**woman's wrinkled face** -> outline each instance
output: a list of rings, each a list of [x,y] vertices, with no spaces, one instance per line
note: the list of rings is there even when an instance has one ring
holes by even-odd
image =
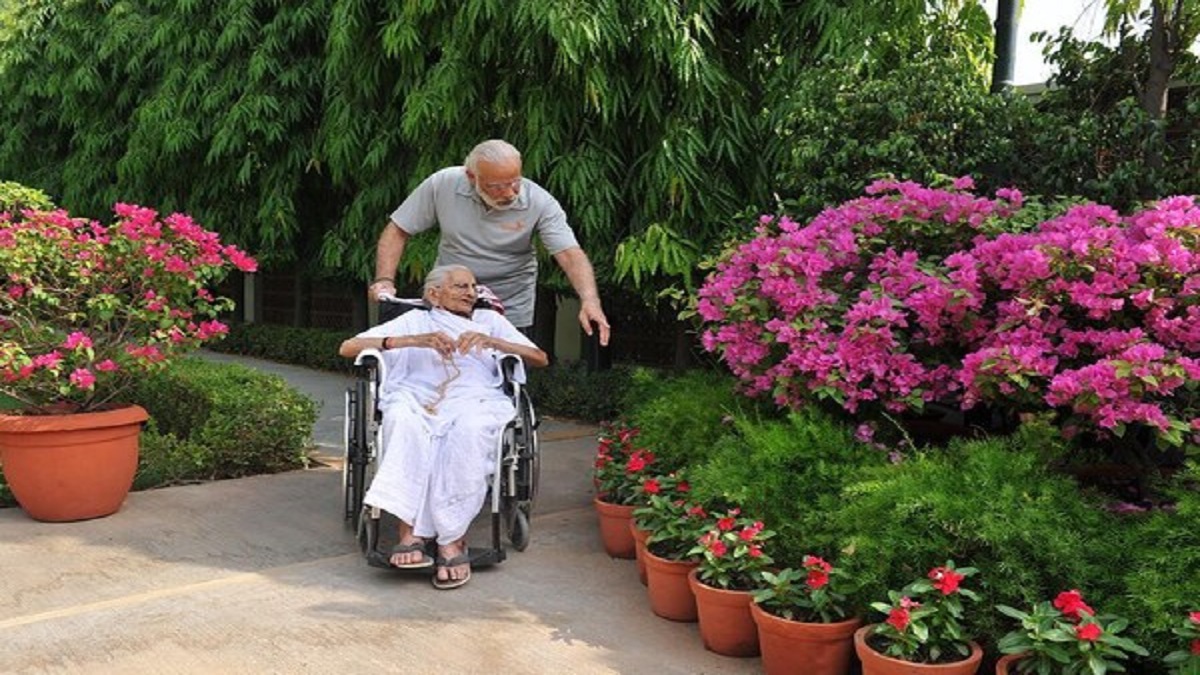
[[[434,289],[432,295],[432,304],[436,307],[440,307],[452,313],[469,317],[472,313],[477,297],[475,288],[476,281],[472,273],[465,270],[456,270],[450,272],[441,285]]]

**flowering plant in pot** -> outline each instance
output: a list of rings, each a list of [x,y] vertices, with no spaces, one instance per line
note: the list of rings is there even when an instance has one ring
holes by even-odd
[[[773,559],[764,551],[764,544],[775,535],[774,531],[766,529],[763,522],[744,516],[739,508],[732,508],[723,513],[713,514],[713,524],[697,541],[688,554],[699,557],[698,580],[708,585],[721,589],[749,591],[758,587],[763,574],[773,563]]]
[[[850,615],[843,590],[848,582],[848,576],[843,569],[834,566],[817,556],[804,555],[801,568],[788,567],[776,572],[762,571],[761,587],[753,592],[752,618],[757,625],[764,669],[768,674],[800,672],[835,675],[846,672],[853,649],[852,637],[862,620]]]
[[[997,610],[1019,621],[1020,627],[1001,638],[997,645],[1002,653],[1014,656],[1010,672],[1041,675],[1107,672],[1125,672],[1123,661],[1130,654],[1147,655],[1147,651],[1129,639],[1119,635],[1128,625],[1128,621],[1119,617],[1097,615],[1083,599],[1079,590],[1062,591],[1053,601],[1038,602],[1027,612],[1005,605],[998,605]]]
[[[1187,648],[1169,653],[1163,661],[1170,667],[1173,675],[1195,675],[1200,674],[1200,611],[1192,611],[1182,623],[1172,631],[1187,641]]]
[[[598,495],[606,503],[621,505],[633,505],[642,500],[643,492],[641,485],[643,479],[652,475],[651,469],[655,461],[653,453],[635,445],[639,429],[619,421],[602,423],[598,439],[596,457],[594,463],[594,480]]]
[[[969,672],[973,672],[982,656],[979,646],[969,639],[961,625],[964,614],[963,599],[978,601],[978,595],[960,585],[963,580],[977,573],[977,569],[969,567],[956,568],[952,560],[944,565],[932,568],[925,578],[915,580],[899,591],[888,591],[889,602],[872,602],[870,607],[887,616],[883,622],[862,628],[856,636],[858,653],[864,662],[864,672],[869,672],[867,665],[868,655],[877,653],[889,658],[912,663],[935,664],[976,661]]]
[[[178,212],[161,219],[153,209],[117,203],[112,225],[71,217],[63,210],[0,214],[0,396],[11,410],[0,416],[0,449],[6,478],[18,502],[33,517],[44,520],[72,520],[109,514],[118,508],[130,486],[137,461],[137,435],[146,412],[122,400],[123,393],[144,373],[165,367],[168,361],[224,334],[227,329],[217,316],[232,307],[232,301],[214,296],[208,288],[222,280],[231,268],[254,272],[257,263],[238,248],[220,243],[219,237]],[[109,430],[92,436],[96,428]]]
[[[161,218],[152,209],[117,203],[113,225],[70,217],[64,210],[0,215],[0,392],[19,404],[21,414],[52,414],[95,411],[121,402],[120,396],[145,372],[162,368],[167,361],[227,332],[217,315],[232,308],[231,300],[214,296],[208,288],[222,280],[232,267],[249,273],[257,267],[253,259],[180,213]]]
[[[787,567],[777,572],[763,571],[761,575],[761,587],[753,592],[756,604],[771,614],[794,621],[829,623],[839,622],[850,618],[846,595],[838,590],[849,582],[847,573],[841,567],[835,567],[818,556],[804,555],[801,569]]]
[[[642,487],[645,503],[633,511],[635,527],[648,533],[646,544],[656,556],[671,560],[685,560],[698,538],[710,522],[709,517],[704,507],[689,500],[691,488],[683,470],[664,475],[648,476],[643,479]]]

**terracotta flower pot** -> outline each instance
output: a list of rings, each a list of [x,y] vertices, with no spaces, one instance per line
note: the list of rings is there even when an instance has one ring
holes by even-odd
[[[832,623],[812,623],[791,620],[774,615],[764,610],[753,602],[750,608],[752,617],[757,625],[763,668],[766,675],[843,675],[849,671],[850,660],[853,653],[853,634],[861,625],[861,619],[856,617],[845,621]]]
[[[977,672],[982,660],[983,650],[975,641],[970,643],[970,654],[965,660],[947,663],[931,664],[911,662],[889,657],[877,651],[867,643],[867,638],[877,624],[871,624],[858,629],[854,634],[854,643],[856,652],[862,664],[862,675],[973,675]]]
[[[0,459],[6,480],[16,500],[29,516],[37,520],[55,522],[75,521],[111,515],[121,507],[131,487],[137,467],[141,425],[149,417],[143,408],[136,405],[107,411],[58,415],[23,416],[0,415]]]
[[[750,606],[753,602],[751,593],[747,591],[721,589],[706,585],[698,579],[698,569],[689,572],[688,580],[696,599],[700,633],[706,649],[725,656],[747,657],[756,656],[760,653],[758,631],[750,612]]]
[[[996,664],[995,671],[996,675],[1014,675],[1018,672],[1016,662],[1024,658],[1026,655],[1024,652],[1019,654],[1012,654],[1006,655],[999,659]]]
[[[631,533],[630,528],[634,506],[613,504],[602,501],[597,497],[593,502],[598,515],[600,532],[605,551],[612,557],[624,559],[635,559],[635,542]]]
[[[644,555],[646,548],[646,541],[650,534],[649,531],[639,529],[636,525],[636,521],[630,520],[630,530],[635,542],[635,557],[637,565],[639,580],[643,585],[647,585],[647,578],[646,565]]]
[[[655,615],[669,620],[683,622],[695,622],[698,616],[696,601],[688,580],[689,573],[699,565],[694,561],[678,561],[661,558],[646,548],[643,558],[646,564],[647,580],[647,591],[652,611]]]

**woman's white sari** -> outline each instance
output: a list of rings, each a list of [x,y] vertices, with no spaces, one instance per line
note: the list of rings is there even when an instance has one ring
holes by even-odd
[[[442,546],[461,539],[483,503],[501,429],[514,416],[511,401],[500,388],[503,381],[498,365],[499,352],[488,350],[456,355],[447,362],[432,348],[404,348],[384,351],[386,378],[381,391],[383,458],[364,502],[384,510],[412,525],[414,536],[436,539]],[[469,330],[530,346],[534,344],[500,315],[488,310],[476,310],[470,320],[436,308],[429,311],[412,311],[360,334],[364,339],[443,332],[453,340]]]

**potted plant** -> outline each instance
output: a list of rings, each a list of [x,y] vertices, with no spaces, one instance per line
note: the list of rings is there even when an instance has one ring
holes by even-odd
[[[0,214],[0,399],[7,410],[0,417],[0,461],[16,501],[35,519],[57,521],[100,517],[117,511],[130,488],[137,463],[138,433],[147,413],[121,397],[137,379],[228,330],[216,317],[233,306],[230,300],[214,296],[208,287],[220,281],[232,267],[248,272],[255,271],[256,261],[180,213],[161,218],[153,209],[117,203],[113,225],[75,218],[60,210]]]
[[[651,474],[655,456],[650,451],[634,446],[639,429],[622,422],[603,423],[598,439],[593,478],[597,493],[593,503],[598,515],[602,540],[606,553],[615,558],[635,559],[636,545],[630,527],[633,512],[642,497],[641,480]]]
[[[1172,675],[1200,675],[1200,611],[1192,611],[1188,616],[1173,632],[1187,640],[1188,645],[1186,649],[1170,652],[1163,661],[1171,668]]]
[[[762,573],[762,587],[753,592],[754,602],[751,606],[751,615],[757,626],[764,670],[767,674],[804,672],[813,675],[839,675],[848,671],[853,648],[853,634],[861,624],[861,619],[848,611],[845,594],[839,591],[847,582],[846,573],[817,556],[804,555],[801,569],[788,567],[776,572],[766,571]]]
[[[688,581],[688,575],[700,562],[690,553],[699,536],[708,529],[710,519],[704,507],[686,499],[690,489],[686,481],[675,474],[670,477],[658,477],[659,489],[647,497],[648,504],[634,510],[634,525],[647,533],[642,558],[645,564],[647,591],[652,611],[658,616],[675,621],[691,622],[697,620],[696,602]]]
[[[639,517],[639,512],[649,508],[650,501],[656,497],[669,502],[683,502],[684,498],[690,491],[690,485],[680,471],[664,475],[644,476],[641,481],[640,489],[642,493],[641,502],[646,505],[635,509],[629,526],[635,542],[635,555],[639,577],[643,585],[647,584],[645,553],[647,541],[658,523],[658,512],[651,512],[648,517]]]
[[[997,665],[997,674],[1015,673],[1044,675],[1107,672],[1125,672],[1123,661],[1130,653],[1146,656],[1147,651],[1129,639],[1119,635],[1128,625],[1128,620],[1111,616],[1098,616],[1086,603],[1077,589],[1061,592],[1053,601],[1038,602],[1028,613],[1006,605],[998,605],[997,610],[1019,621],[1021,627],[1003,636],[996,646],[1006,655]]]
[[[862,663],[863,675],[886,675],[892,673],[930,672],[951,675],[971,675],[979,669],[983,651],[977,643],[968,639],[961,624],[964,613],[962,599],[979,600],[974,592],[959,586],[964,579],[978,572],[972,567],[956,568],[952,560],[943,565],[933,568],[926,577],[912,582],[899,591],[888,591],[889,602],[873,602],[871,607],[887,616],[883,622],[862,627],[854,633],[855,649]]]
[[[754,656],[759,654],[758,631],[750,612],[753,597],[751,592],[760,586],[763,572],[772,565],[773,559],[765,552],[764,545],[776,533],[765,528],[764,522],[744,516],[738,508],[734,508],[715,516],[715,525],[700,537],[690,554],[700,556],[699,566],[688,574],[689,584],[696,598],[700,632],[705,647],[715,653],[731,656]]]

